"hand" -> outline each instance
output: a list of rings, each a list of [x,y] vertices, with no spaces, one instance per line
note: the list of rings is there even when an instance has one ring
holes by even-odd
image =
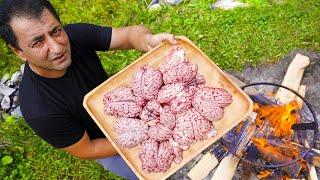
[[[165,41],[169,41],[170,44],[174,44],[174,45],[178,44],[177,40],[175,39],[174,35],[173,35],[169,33],[158,33],[160,34],[150,35],[147,45],[148,43],[148,50],[150,50],[150,49],[155,47],[161,43],[161,42]]]

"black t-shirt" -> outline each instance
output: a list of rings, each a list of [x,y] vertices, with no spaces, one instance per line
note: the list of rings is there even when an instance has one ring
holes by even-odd
[[[72,24],[64,27],[70,41],[72,62],[63,76],[59,78],[47,78],[40,76],[32,71],[27,63],[26,63],[22,81],[20,87],[20,104],[22,113],[28,125],[42,138],[54,147],[61,148],[70,146],[80,140],[86,131],[91,139],[105,137],[101,131],[82,106],[84,95],[107,79],[107,75],[103,68],[101,63],[95,51],[105,51],[109,49],[112,33],[111,27],[104,27],[87,24]]]

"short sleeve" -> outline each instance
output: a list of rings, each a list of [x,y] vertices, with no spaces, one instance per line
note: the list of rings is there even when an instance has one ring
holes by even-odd
[[[71,24],[64,26],[64,29],[68,35],[70,42],[76,45],[87,48],[91,50],[98,51],[105,51],[109,49],[111,41],[112,33],[112,29],[111,27],[107,27],[90,24],[78,23],[80,24]]]
[[[57,148],[64,148],[72,145],[79,141],[83,136],[85,131],[84,127],[81,126],[81,125],[70,118],[60,115],[50,115],[50,116],[31,119],[26,119],[27,124],[35,131],[38,136],[39,136],[48,143]]]

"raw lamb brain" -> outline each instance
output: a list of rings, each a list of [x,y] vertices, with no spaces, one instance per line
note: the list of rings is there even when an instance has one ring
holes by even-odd
[[[144,141],[143,141],[140,148],[139,155],[140,161],[141,159],[142,169],[143,171],[148,173],[151,172],[158,172],[161,170],[158,168],[158,164],[157,162],[158,156],[159,142],[156,141],[152,139],[148,139]]]
[[[160,65],[159,69],[163,76],[163,80],[164,84],[176,83],[180,82],[183,83],[187,83],[193,80],[195,77],[197,73],[198,68],[197,64],[193,64],[188,62],[185,56],[185,52],[184,51],[181,47],[177,46],[171,49],[170,49],[165,59],[164,63]]]
[[[173,112],[175,113],[179,113],[191,107],[192,103],[193,96],[196,89],[196,87],[192,86],[185,86],[185,85],[181,83],[178,83],[174,84],[168,84],[164,86],[159,90],[158,97],[158,101],[163,104],[168,104]]]
[[[175,115],[169,106],[164,106],[164,107],[160,109],[160,123],[172,130],[174,129],[176,122],[176,117]]]
[[[194,88],[196,87],[185,87],[177,96],[177,97],[173,99],[169,102],[171,109],[174,113],[180,113],[190,108],[191,108],[192,102],[193,97],[196,89]]]
[[[179,82],[184,83],[188,83],[193,80],[196,76],[198,68],[199,67],[195,64],[193,64],[186,62],[187,63],[182,63],[163,73],[163,80],[164,84],[177,83]]]
[[[172,162],[179,163],[182,161],[182,153],[183,153],[182,149],[176,146],[173,146],[171,142],[167,140],[168,141],[165,141],[159,142],[152,139],[148,139],[148,140],[142,142],[140,151],[139,152],[139,157],[141,161],[142,166],[142,170],[146,172],[146,173],[155,172],[164,172],[168,170],[171,166]]]
[[[139,105],[142,103],[138,101],[138,97],[137,99],[133,94],[132,90],[128,87],[119,87],[105,94],[103,100],[104,106],[104,110],[105,114],[109,115],[113,115],[117,117],[137,117],[141,113],[142,109],[143,108]]]
[[[170,168],[172,163],[175,158],[175,156],[174,151],[172,145],[168,142],[170,141],[164,141],[159,144],[158,154],[157,161],[158,167],[161,172],[165,172],[166,171]]]
[[[173,147],[173,151],[175,156],[174,161],[177,165],[178,164],[182,161],[183,157],[183,149],[181,149],[180,145],[172,139],[169,140],[169,141],[172,147]]]
[[[148,138],[148,127],[147,123],[139,119],[129,118],[117,118],[114,125],[114,130],[117,134],[116,142],[122,146],[130,148],[135,146]]]
[[[207,138],[207,134],[214,128],[211,122],[206,119],[193,109],[190,111],[195,114],[195,118],[192,122],[194,135],[195,140],[202,140],[206,138]]]
[[[162,86],[163,79],[162,81],[162,75],[160,71],[152,69],[150,66],[146,65],[142,67],[138,70],[138,71],[133,77],[133,81],[132,88],[135,96],[141,97],[145,99],[150,100],[154,99],[157,96],[159,88]]]
[[[113,115],[117,117],[135,117],[139,116],[139,115],[142,110],[141,106],[139,106],[136,102],[128,101],[125,101],[121,102],[111,102],[105,105],[105,109],[104,110],[106,115]]]
[[[157,124],[150,127],[148,133],[149,137],[157,141],[162,141],[172,138],[172,134],[173,134],[172,130],[165,126],[159,123],[157,123]]]
[[[219,106],[223,108],[224,108],[232,103],[232,95],[226,90],[222,88],[214,88],[214,92],[213,90],[212,94],[214,98],[214,99],[218,105]]]
[[[115,102],[132,101],[136,101],[136,97],[134,96],[132,91],[130,87],[119,87],[105,94],[103,100],[104,103],[107,104],[110,102]]]
[[[205,139],[210,131],[214,128],[212,124],[212,123],[207,120],[199,113],[193,108],[191,108],[183,113],[178,115],[176,125],[173,136],[175,141],[181,146],[183,146],[187,147],[196,140],[201,140]]]
[[[194,137],[193,126],[192,122],[194,118],[197,118],[195,114],[191,111],[188,110],[178,115],[177,114],[176,125],[173,131],[173,135],[174,141],[176,141],[181,146],[188,146],[195,141]]]
[[[184,87],[183,83],[178,83],[174,84],[168,84],[161,87],[159,91],[157,99],[159,103],[168,103],[173,99],[180,93],[183,91]]]
[[[160,110],[161,106],[159,102],[157,100],[153,99],[154,100],[150,100],[143,109],[140,115],[140,118],[143,120],[147,121],[151,121],[157,119],[159,119],[160,114]]]
[[[159,68],[160,72],[163,74],[167,71],[177,66],[182,63],[184,63],[186,62],[185,55],[185,51],[179,46],[177,46],[169,50],[168,54],[166,55],[164,63],[161,64]]]
[[[197,87],[201,85],[204,85],[206,82],[205,77],[202,75],[198,73],[197,73],[195,77],[190,81],[188,85],[190,86],[194,86]]]
[[[224,112],[223,108],[228,105],[232,102],[232,97],[226,90],[219,88],[205,87],[201,87],[203,88],[200,88],[195,92],[194,97],[192,102],[192,106],[203,116],[207,119],[211,121],[217,121],[223,118]],[[220,97],[219,95],[225,95]]]

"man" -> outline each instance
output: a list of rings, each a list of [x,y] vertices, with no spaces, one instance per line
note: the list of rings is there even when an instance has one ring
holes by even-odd
[[[84,95],[107,79],[107,76],[95,51],[100,51],[135,48],[140,51],[145,52],[165,40],[175,44],[177,43],[173,35],[165,33],[154,35],[143,25],[120,28],[103,27],[89,24],[73,24],[62,27],[59,17],[49,1],[43,0],[3,0],[0,6],[0,34],[15,54],[21,58],[26,63],[23,78],[20,87],[20,104],[23,116],[30,127],[42,138],[54,147],[62,149],[76,157],[83,159],[98,159],[108,169],[126,178],[136,178],[119,156],[116,151],[84,109],[82,103]],[[105,159],[100,158],[112,157]]]

